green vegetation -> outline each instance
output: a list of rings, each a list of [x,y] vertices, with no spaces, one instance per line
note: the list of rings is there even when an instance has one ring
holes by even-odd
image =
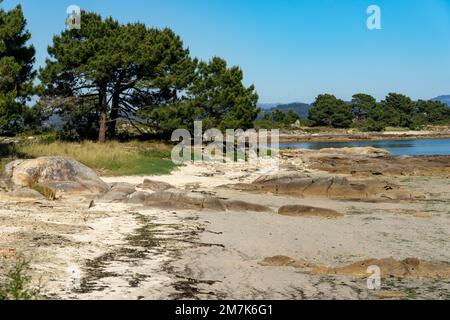
[[[4,158],[3,164],[7,163],[15,158],[34,158],[42,156],[59,156],[70,157],[97,171],[101,175],[113,176],[128,175],[143,175],[166,174],[170,173],[175,167],[171,159],[171,146],[162,143],[150,142],[129,142],[125,143],[113,142],[109,142],[102,144],[86,141],[80,143],[55,141],[56,142],[26,141],[22,141],[7,149],[9,153],[5,153],[0,156]],[[41,192],[46,190],[37,190]]]
[[[29,262],[21,258],[9,269],[3,279],[0,280],[0,300],[31,300],[38,299],[40,296],[41,287],[33,287],[31,282],[32,280],[31,276],[29,275],[30,271],[30,267]]]
[[[111,18],[104,19],[95,13],[82,12],[82,28],[78,30],[66,30],[54,38],[53,44],[49,49],[50,58],[40,73],[44,93],[42,97],[41,105],[50,106],[51,112],[57,112],[65,119],[65,132],[74,132],[79,139],[97,139],[101,142],[116,138],[117,120],[125,119],[141,131],[143,127],[147,127],[150,133],[167,136],[178,128],[193,128],[194,121],[203,120],[205,129],[216,127],[224,128],[235,127],[246,129],[252,126],[258,112],[256,105],[258,99],[253,86],[246,88],[242,82],[244,73],[237,67],[229,68],[223,59],[216,57],[209,62],[204,62],[191,58],[181,39],[170,29],[147,28],[143,23],[133,23],[124,25]]]
[[[35,76],[33,69],[35,50],[32,46],[27,46],[27,41],[31,38],[31,34],[26,30],[26,22],[20,5],[10,11],[6,11],[0,8],[0,110],[0,134],[9,134],[17,132],[23,129],[30,111],[24,106],[27,100],[34,91],[32,82]]]
[[[352,107],[348,104],[332,95],[327,94],[323,94],[318,96],[312,106],[309,112],[309,118],[312,122],[314,126],[324,126],[338,128],[346,128],[351,126],[353,117],[352,112]]]
[[[358,128],[364,131],[382,131],[387,129],[387,127],[406,128],[412,130],[420,129],[426,125],[450,124],[450,108],[440,102],[419,100],[415,102],[405,95],[394,93],[389,93],[387,97],[378,104],[375,98],[366,94],[358,94],[354,95],[351,103],[347,103],[330,94],[319,95],[310,110],[309,117],[313,126],[324,126],[336,128],[348,128],[353,127]]]
[[[450,109],[440,102],[428,101],[414,101],[403,95],[392,92],[380,103],[368,94],[356,94],[349,103],[328,94],[320,94],[311,107],[305,104],[281,105],[256,121],[259,111],[257,107],[258,96],[253,85],[246,87],[243,83],[244,74],[239,67],[229,66],[225,60],[215,57],[208,61],[200,61],[192,56],[180,37],[170,29],[150,28],[141,23],[123,24],[111,17],[103,18],[95,13],[83,11],[81,15],[82,28],[63,31],[53,38],[45,65],[38,73],[33,69],[35,50],[28,42],[31,38],[21,7],[8,10],[0,9],[0,123],[0,135],[16,135],[25,131],[40,134],[56,129],[60,141],[82,142],[77,144],[49,143],[36,147],[31,144],[22,144],[0,156],[0,165],[7,158],[47,155],[65,155],[74,157],[95,168],[110,173],[159,173],[169,170],[167,150],[162,155],[134,143],[127,143],[135,146],[131,155],[126,149],[123,153],[107,152],[97,156],[98,150],[107,151],[87,141],[128,141],[132,139],[159,138],[167,139],[175,129],[184,128],[192,131],[194,121],[202,120],[204,130],[212,128],[227,129],[272,128],[289,129],[307,126],[343,129],[352,127],[365,131],[381,131],[389,127],[419,129],[426,125],[450,124]],[[57,117],[60,121],[59,129],[49,128],[46,120]],[[107,144],[113,148],[127,148],[127,144],[120,145]],[[79,156],[80,148],[93,155]],[[64,148],[75,148],[76,152],[66,152]],[[38,85],[33,84],[37,74],[40,81]],[[304,118],[309,109],[308,120]]]
[[[308,126],[312,123],[309,120],[303,119],[293,109],[289,109],[286,111],[279,109],[274,109],[273,111],[264,113],[261,119],[256,120],[254,123],[254,127],[257,129],[271,129],[275,128],[280,129],[293,129],[304,126]]]

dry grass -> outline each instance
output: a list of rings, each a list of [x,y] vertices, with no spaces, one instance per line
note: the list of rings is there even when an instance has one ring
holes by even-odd
[[[21,143],[16,146],[16,153],[26,158],[34,158],[44,156],[62,156],[72,158],[95,170],[100,174],[109,176],[167,174],[175,167],[170,158],[171,146],[162,143],[150,142],[131,142],[127,143],[111,142],[100,144],[88,141],[77,143],[60,142],[58,141],[50,143],[28,142]]]

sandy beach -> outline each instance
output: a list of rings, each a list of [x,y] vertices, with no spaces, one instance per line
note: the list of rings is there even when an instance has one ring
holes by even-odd
[[[363,201],[242,191],[223,187],[228,184],[250,184],[264,173],[264,166],[251,166],[244,164],[205,164],[181,166],[171,174],[164,176],[103,177],[104,182],[139,184],[146,178],[170,184],[179,190],[266,206],[269,212],[195,210],[188,208],[160,208],[124,203],[105,203],[87,198],[54,201],[14,199],[2,194],[0,214],[1,225],[0,240],[0,253],[8,250],[15,255],[23,255],[31,261],[34,281],[39,281],[47,298],[66,299],[322,299],[376,299],[381,298],[448,299],[450,292],[450,278],[418,278],[412,277],[383,279],[382,288],[374,291],[367,288],[367,277],[333,274],[315,274],[311,269],[279,264],[267,266],[261,263],[264,259],[281,256],[307,262],[309,266],[343,267],[362,260],[393,258],[399,261],[410,258],[436,263],[449,263],[450,257],[447,242],[450,236],[449,177],[437,176],[408,176],[374,177],[407,187],[411,192],[426,192],[426,197],[413,200],[398,200]],[[306,216],[284,216],[277,213],[277,208],[286,205],[304,205],[335,210],[343,215],[336,219]],[[328,175],[323,171],[310,169],[307,160],[296,157],[288,157],[282,161],[280,172],[306,172],[315,176]]]

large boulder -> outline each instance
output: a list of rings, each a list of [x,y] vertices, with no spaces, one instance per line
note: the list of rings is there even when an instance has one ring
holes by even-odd
[[[39,190],[42,188],[53,190],[56,196],[67,195],[76,195],[99,194],[105,193],[109,190],[109,186],[99,178],[93,170],[82,164],[72,159],[61,157],[41,157],[41,158],[26,160],[18,160],[10,163],[5,167],[4,178],[8,180],[14,189],[25,188],[31,188]]]

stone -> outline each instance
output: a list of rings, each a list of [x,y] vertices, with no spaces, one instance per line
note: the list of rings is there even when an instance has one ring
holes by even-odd
[[[433,216],[434,215],[430,212],[425,212],[409,209],[393,209],[395,210],[390,210],[395,214],[400,215],[404,215],[413,217],[418,218],[432,218]]]
[[[415,280],[431,279],[434,280],[446,280],[450,279],[450,264],[445,262],[435,262],[423,261],[417,258],[408,258],[400,261],[393,258],[377,259],[368,259],[356,262],[347,266],[339,267],[328,267],[321,265],[311,264],[303,260],[294,261],[294,259],[284,256],[274,256],[276,257],[267,258],[259,264],[263,266],[277,266],[284,267],[291,266],[300,269],[307,269],[302,271],[312,275],[329,276],[344,276],[362,278],[369,277],[368,268],[372,266],[376,266],[380,268],[382,278],[393,278]]]
[[[126,199],[132,194],[136,192],[136,188],[134,185],[127,183],[115,183],[113,184],[112,184],[110,189],[106,194],[102,195],[99,199],[101,202],[112,203],[125,202]]]
[[[40,200],[44,200],[46,199],[44,195],[35,190],[28,188],[19,188],[17,189],[7,193],[8,196],[13,198],[26,199]]]
[[[261,177],[249,184],[237,184],[221,186],[223,188],[227,188],[249,192],[262,192],[275,194],[297,196],[302,198],[307,197],[329,198],[340,200],[405,200],[422,198],[424,195],[414,194],[409,192],[400,186],[394,184],[372,180],[367,180],[351,181],[345,177],[337,176],[320,176],[316,177],[305,174],[293,174],[289,176],[284,175],[264,176]]]
[[[126,203],[136,204],[140,204],[151,207],[155,207],[188,210],[206,210],[222,212],[229,211],[237,211],[268,212],[272,210],[265,206],[242,201],[226,200],[202,193],[191,192],[187,192],[175,189],[152,193],[138,192],[131,194]]]
[[[10,181],[14,188],[29,187],[39,186],[53,190],[58,197],[62,195],[75,195],[102,194],[109,191],[109,186],[99,178],[93,170],[82,164],[70,158],[58,157],[43,157],[35,159],[15,161],[7,165],[3,175]]]
[[[386,157],[376,158],[372,157],[356,158],[351,156],[347,157],[325,156],[310,157],[309,167],[313,169],[325,171],[330,173],[349,174],[357,176],[439,176],[450,176],[450,156],[441,156],[437,155],[431,156],[416,156],[394,157]]]
[[[375,297],[382,300],[387,299],[392,299],[396,300],[401,299],[405,299],[409,296],[404,292],[396,291],[377,291],[373,293]]]
[[[293,258],[285,256],[279,255],[280,256],[269,257],[264,259],[263,261],[259,262],[259,265],[267,267],[278,267],[293,266],[296,262]]]
[[[155,191],[155,192],[168,190],[174,188],[173,186],[169,184],[164,182],[151,180],[149,179],[145,179],[143,183],[137,186],[137,187],[141,189]]]
[[[333,155],[350,156],[361,156],[378,158],[379,157],[388,157],[392,155],[386,150],[372,147],[354,147],[352,148],[326,148],[319,150],[319,154]]]
[[[309,206],[297,205],[288,205],[281,207],[278,211],[279,215],[295,217],[313,217],[334,218],[338,218],[343,216],[343,215],[334,210],[319,208]]]
[[[0,248],[0,258],[2,259],[6,259],[6,260],[10,259],[14,259],[16,258],[18,254],[17,255],[17,250],[13,248]]]
[[[446,263],[432,262],[422,261],[416,258],[410,258],[400,261],[393,258],[387,258],[385,259],[367,259],[344,267],[330,268],[318,266],[311,271],[312,274],[323,275],[337,275],[361,277],[368,277],[367,268],[370,266],[377,266],[381,269],[381,278],[392,278],[390,277],[409,279],[433,279],[437,280],[446,279],[450,279],[450,264]]]

